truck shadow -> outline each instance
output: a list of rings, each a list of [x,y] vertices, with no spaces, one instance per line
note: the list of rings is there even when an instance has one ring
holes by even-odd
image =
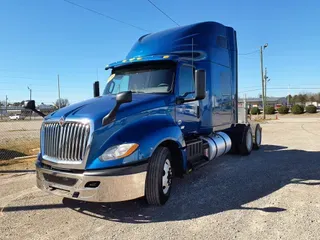
[[[13,150],[4,149],[0,149],[0,161],[3,160],[8,160],[12,159],[16,157],[22,157],[27,155],[25,154],[24,153]]]
[[[250,156],[244,157],[229,155],[220,158],[218,161],[211,163],[187,176],[183,179],[175,179],[174,186],[171,197],[165,206],[159,207],[148,206],[143,199],[117,203],[92,203],[84,202],[68,199],[63,199],[64,206],[84,214],[111,221],[131,223],[143,223],[169,221],[177,221],[197,218],[214,214],[233,209],[254,210],[262,211],[271,213],[283,211],[287,210],[273,206],[261,208],[257,207],[252,208],[241,206],[268,195],[288,184],[305,184],[310,186],[319,185],[319,181],[310,183],[304,181],[309,180],[320,180],[320,152],[313,152],[297,150],[289,150],[285,147],[272,145],[265,145],[258,151],[254,151]]]

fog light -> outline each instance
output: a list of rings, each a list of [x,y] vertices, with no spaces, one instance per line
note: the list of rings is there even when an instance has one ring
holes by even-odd
[[[100,184],[100,182],[98,181],[89,181],[91,182],[87,182],[85,185],[85,188],[95,188],[99,186]]]

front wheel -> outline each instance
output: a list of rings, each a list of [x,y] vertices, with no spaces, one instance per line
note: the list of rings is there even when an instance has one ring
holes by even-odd
[[[171,190],[172,178],[172,159],[171,154],[169,149],[165,147],[158,147],[153,154],[149,162],[147,175],[146,180],[145,196],[148,204],[153,205],[164,205],[169,198]]]

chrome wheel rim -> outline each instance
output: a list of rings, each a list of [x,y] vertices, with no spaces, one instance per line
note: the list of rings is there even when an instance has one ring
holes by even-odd
[[[252,135],[251,131],[247,131],[246,138],[246,146],[248,151],[251,151],[253,144]]]
[[[166,159],[166,160],[163,167],[162,185],[162,189],[164,194],[167,194],[169,190],[171,185],[172,173],[171,163],[169,159]]]

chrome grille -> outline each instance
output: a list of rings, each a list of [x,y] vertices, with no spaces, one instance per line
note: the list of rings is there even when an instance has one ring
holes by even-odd
[[[45,123],[43,127],[44,135],[44,144],[43,148],[44,152],[44,156],[46,156],[52,159],[62,162],[82,162],[87,144],[90,132],[89,124],[85,124],[74,122],[66,122],[61,126],[57,121],[52,123]]]

